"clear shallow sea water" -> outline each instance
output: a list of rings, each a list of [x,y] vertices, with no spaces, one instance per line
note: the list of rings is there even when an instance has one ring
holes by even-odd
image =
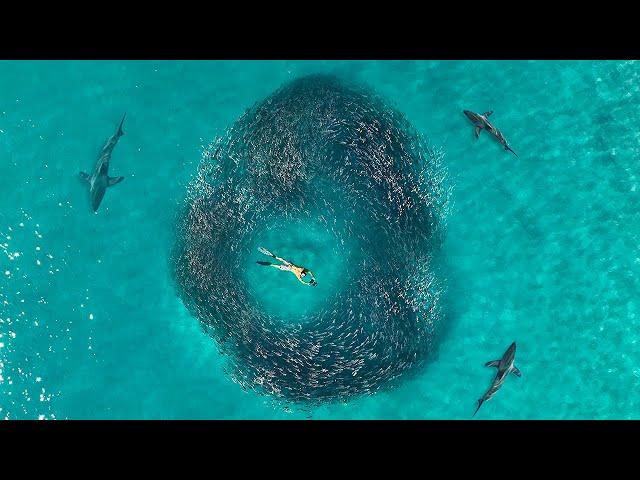
[[[482,364],[499,357],[514,339],[518,345],[516,360],[523,378],[511,377],[477,415],[478,419],[640,419],[640,400],[634,394],[640,383],[639,321],[636,311],[640,264],[637,161],[640,115],[640,66],[632,62],[544,61],[323,62],[271,61],[251,62],[101,61],[0,61],[0,416],[13,419],[116,418],[170,419],[183,418],[241,419],[246,418],[468,419],[494,373]],[[311,73],[330,73],[369,85],[397,109],[435,146],[445,149],[444,161],[453,189],[442,254],[445,289],[445,331],[428,365],[390,390],[305,411],[287,410],[270,398],[241,390],[225,372],[225,359],[176,296],[168,254],[174,243],[176,214],[205,147],[250,107],[290,80]],[[97,215],[90,211],[86,190],[76,174],[91,168],[105,139],[112,134],[124,110],[127,114],[123,136],[114,152],[109,173],[127,178],[107,193]],[[519,157],[504,151],[484,131],[478,140],[461,110],[494,111],[492,121],[504,133]],[[329,278],[340,278],[342,263],[313,269]],[[290,301],[314,309],[306,291]],[[264,232],[265,241],[276,242],[273,232]],[[291,243],[311,242],[312,233]],[[291,248],[286,239],[273,250]],[[266,302],[265,309],[282,308]]]

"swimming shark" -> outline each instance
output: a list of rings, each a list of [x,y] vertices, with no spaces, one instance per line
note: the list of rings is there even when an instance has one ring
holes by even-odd
[[[491,361],[486,363],[485,366],[493,367],[497,367],[497,372],[489,388],[483,396],[478,401],[477,407],[473,415],[475,416],[481,405],[486,401],[491,399],[499,389],[501,387],[509,373],[514,373],[517,377],[521,377],[521,372],[514,364],[516,348],[516,344],[514,341],[504,354],[501,359]]]
[[[507,150],[518,156],[508,145],[506,140],[502,133],[489,122],[488,118],[494,111],[490,111],[486,112],[481,115],[464,109],[463,112],[475,126],[475,132],[476,138],[478,138],[481,130],[486,128],[504,147]]]
[[[108,177],[109,162],[113,151],[120,137],[124,135],[122,127],[126,114],[123,116],[116,133],[109,138],[103,147],[100,153],[92,174],[91,176],[85,172],[80,172],[80,177],[89,184],[91,203],[94,212],[96,212],[106,192],[107,188],[113,186],[122,181],[124,177]]]

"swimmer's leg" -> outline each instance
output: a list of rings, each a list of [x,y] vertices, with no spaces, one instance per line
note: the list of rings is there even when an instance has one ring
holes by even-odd
[[[286,265],[273,264],[273,263],[262,261],[257,261],[258,264],[265,266],[270,266],[284,271],[288,271],[290,270],[288,266]]]
[[[275,258],[287,266],[291,266],[292,264],[286,260],[282,258],[275,256],[273,257]]]
[[[270,256],[278,260],[288,266],[291,266],[292,264],[286,260],[282,258],[277,256],[265,248],[263,247],[258,247],[258,250],[262,253],[268,256]]]

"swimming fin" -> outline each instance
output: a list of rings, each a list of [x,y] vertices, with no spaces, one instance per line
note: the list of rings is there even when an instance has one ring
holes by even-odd
[[[262,261],[257,261],[258,264],[265,266],[271,266],[272,264],[270,262]]]
[[[258,250],[262,253],[268,256],[274,257],[275,259],[275,255],[263,247],[258,247]]]

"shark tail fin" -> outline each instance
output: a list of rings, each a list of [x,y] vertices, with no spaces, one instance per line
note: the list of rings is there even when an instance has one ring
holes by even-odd
[[[108,187],[111,187],[121,182],[125,178],[122,176],[118,176],[120,177],[109,177],[108,180]]]
[[[481,398],[477,401],[477,407],[475,411],[474,412],[473,416],[475,416],[478,411],[483,403],[485,399]]]
[[[90,183],[90,175],[85,172],[81,171],[80,173],[79,171],[79,175],[82,180],[88,183]]]
[[[124,131],[122,129],[123,123],[125,119],[126,115],[126,112],[123,116],[118,128],[118,130],[116,134],[119,138],[120,137],[124,135]]]
[[[515,151],[514,151],[507,145],[505,145],[505,150],[512,152],[517,158],[518,156]]]

